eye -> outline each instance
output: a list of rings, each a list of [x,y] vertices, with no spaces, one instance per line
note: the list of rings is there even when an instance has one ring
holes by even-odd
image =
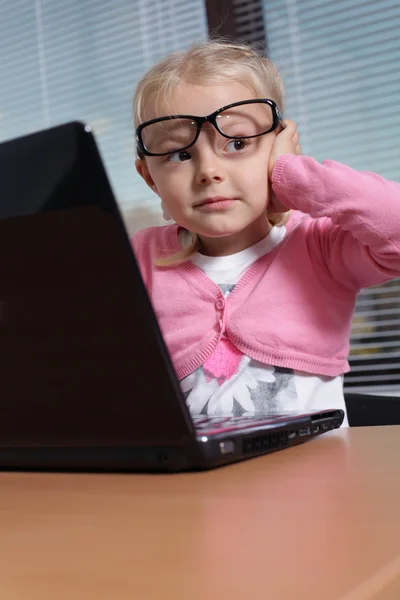
[[[170,162],[183,162],[191,159],[191,156],[189,152],[185,151],[178,151],[180,152],[175,152],[168,155],[167,157],[167,161]]]
[[[236,140],[231,140],[226,146],[226,150],[228,150],[228,152],[237,152],[242,150],[248,146],[249,144],[249,140],[247,139],[234,139]]]

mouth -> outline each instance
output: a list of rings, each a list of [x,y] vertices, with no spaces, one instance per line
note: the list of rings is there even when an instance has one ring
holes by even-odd
[[[233,198],[224,197],[220,196],[215,197],[210,197],[203,200],[195,205],[194,204],[194,208],[200,208],[213,210],[214,209],[222,209],[227,208],[233,204],[237,200]]]

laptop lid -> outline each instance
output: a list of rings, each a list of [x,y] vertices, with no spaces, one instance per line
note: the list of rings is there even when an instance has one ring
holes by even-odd
[[[136,263],[125,228],[89,127],[79,123],[71,123],[0,144],[0,446],[70,446],[182,443],[193,436],[193,426]]]

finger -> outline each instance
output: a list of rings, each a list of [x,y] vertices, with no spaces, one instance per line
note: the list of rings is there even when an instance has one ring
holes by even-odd
[[[298,144],[297,143],[295,150],[296,155],[301,155],[302,151],[301,153],[301,146]]]
[[[296,124],[292,121],[288,120],[283,120],[281,123],[282,126],[285,132],[285,134],[289,136],[289,135],[293,136],[297,129],[297,128]]]

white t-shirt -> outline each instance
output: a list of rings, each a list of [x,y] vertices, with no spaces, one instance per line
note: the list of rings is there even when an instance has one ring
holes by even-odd
[[[331,377],[319,376],[284,368],[270,366],[252,359],[241,352],[224,336],[211,357],[190,375],[181,380],[180,384],[190,410],[193,415],[225,416],[230,415],[240,416],[244,414],[277,414],[290,410],[305,412],[324,409],[340,408],[346,412],[343,390],[343,376]],[[253,246],[233,255],[218,257],[205,256],[198,253],[192,258],[192,262],[220,287],[226,298],[229,295],[238,281],[254,262],[277,246],[285,236],[286,230],[285,226],[275,226],[264,239]],[[180,239],[182,246],[190,243],[187,232],[181,231]],[[343,425],[348,426],[347,413]]]

